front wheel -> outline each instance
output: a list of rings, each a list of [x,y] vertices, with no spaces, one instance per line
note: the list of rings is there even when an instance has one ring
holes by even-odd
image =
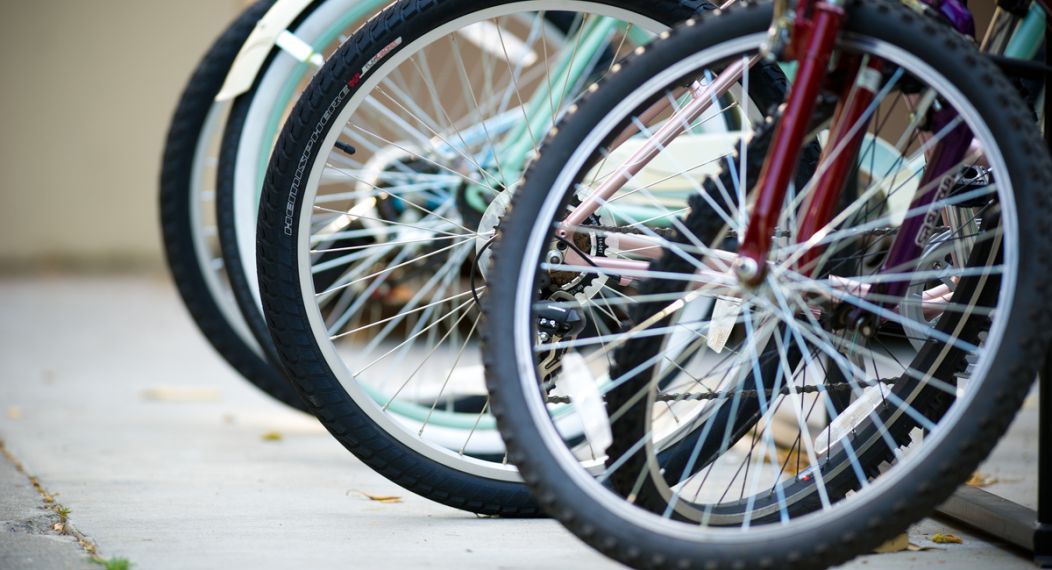
[[[751,206],[750,195],[779,117],[738,134],[729,144],[685,126],[640,167],[638,150],[681,115],[653,111],[663,100],[676,111],[693,105],[689,87],[716,85],[739,65],[753,65],[771,19],[771,8],[753,4],[733,8],[720,18],[700,17],[626,62],[560,125],[516,194],[495,251],[491,295],[487,310],[485,358],[494,413],[514,462],[548,511],[605,554],[637,568],[826,567],[863,553],[929,512],[972,472],[1007,427],[1043,357],[1049,314],[1043,303],[1050,249],[1045,241],[1020,239],[1024,229],[1039,226],[1048,215],[1052,166],[1022,102],[994,66],[949,29],[893,2],[848,2],[846,27],[836,52],[841,61],[884,61],[844,195],[830,223],[811,240],[796,233],[817,180],[791,187],[778,219],[764,283],[746,286],[731,269]],[[585,315],[625,308],[625,328],[602,335],[553,340],[545,326],[550,305],[571,306],[547,292],[579,275],[606,277],[602,294],[585,292],[573,300]],[[930,152],[963,128],[977,140],[951,167],[940,170]],[[916,243],[918,254],[890,268],[884,263],[898,236]],[[818,107],[813,142],[824,146],[831,107]],[[594,199],[626,164],[633,167],[617,192]],[[582,223],[575,209],[591,200],[600,204],[593,223]],[[586,438],[568,438],[560,426],[572,416],[584,427]],[[743,74],[722,96],[751,92],[751,74]],[[939,127],[917,119],[937,110],[957,118]],[[838,149],[826,146],[814,171],[821,174]],[[718,101],[722,110],[744,105],[750,96]],[[914,205],[933,188],[945,189],[921,208]],[[545,360],[553,349],[561,350],[558,369]],[[966,174],[978,170],[990,174],[978,185]]]

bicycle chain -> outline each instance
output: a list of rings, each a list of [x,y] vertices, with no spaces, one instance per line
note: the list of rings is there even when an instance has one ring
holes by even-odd
[[[705,401],[732,398],[736,396],[757,398],[761,392],[757,390],[740,390],[742,391],[696,393],[686,394],[678,393],[662,394],[657,396],[656,400],[660,402]],[[809,394],[825,392],[835,392],[851,390],[860,385],[847,382],[796,387],[795,394]],[[557,404],[571,404],[571,398],[567,396],[548,396],[545,402]],[[871,387],[879,384],[893,386],[899,379],[878,379],[871,382],[867,382],[864,387]],[[783,387],[777,395],[788,395],[792,393],[787,387]],[[771,391],[765,391],[765,397],[769,399],[772,395]]]

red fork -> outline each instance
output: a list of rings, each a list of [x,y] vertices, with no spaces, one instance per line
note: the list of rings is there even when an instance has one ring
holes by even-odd
[[[758,180],[755,205],[750,216],[736,265],[736,271],[741,281],[749,285],[756,285],[765,278],[766,264],[773,234],[785,196],[800,157],[809,122],[814,110],[819,92],[826,78],[829,61],[845,15],[843,9],[828,2],[817,2],[813,7],[811,16],[807,21],[803,10],[797,11],[797,21],[794,26],[793,51],[798,62],[797,73],[780,121],[773,136],[772,149],[766,159]]]

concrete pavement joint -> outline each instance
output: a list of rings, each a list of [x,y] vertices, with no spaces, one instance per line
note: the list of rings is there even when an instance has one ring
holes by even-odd
[[[42,485],[37,477],[30,474],[23,464],[6,446],[4,440],[0,439],[0,452],[15,468],[21,474],[28,480],[43,500],[46,509],[51,511],[59,517],[59,522],[50,529],[59,534],[70,536],[77,540],[78,544],[94,563],[105,564],[105,560],[99,554],[98,548],[96,543],[77,529],[68,519],[71,510],[56,501],[56,494],[49,491]]]

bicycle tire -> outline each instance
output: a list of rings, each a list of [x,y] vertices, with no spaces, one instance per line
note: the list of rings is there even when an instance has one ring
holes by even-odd
[[[223,33],[210,48],[196,68],[181,96],[171,122],[164,149],[159,191],[160,223],[168,268],[184,303],[198,328],[221,357],[244,378],[272,397],[296,409],[305,410],[301,399],[284,378],[238,329],[242,327],[231,321],[238,318],[236,306],[224,310],[220,304],[228,302],[217,298],[219,294],[210,284],[206,272],[211,270],[211,260],[201,258],[198,242],[201,233],[192,202],[196,199],[193,180],[196,158],[214,102],[239,51],[259,20],[273,4],[273,0],[261,0],[244,11]]]
[[[487,379],[495,414],[514,462],[544,508],[584,541],[615,560],[639,568],[824,567],[841,563],[876,546],[927,513],[959,486],[992,448],[1023,401],[1047,346],[1050,311],[1039,302],[1049,290],[1048,258],[1052,250],[1046,240],[1019,240],[1016,245],[1026,271],[1015,281],[1010,312],[997,353],[989,356],[992,381],[983,383],[978,394],[963,404],[969,421],[952,424],[922,462],[911,462],[907,474],[900,470],[880,496],[854,502],[855,510],[829,514],[823,525],[810,524],[806,537],[757,528],[739,539],[722,541],[666,531],[650,518],[635,519],[609,498],[615,495],[570,465],[570,461],[538,424],[535,389],[519,378],[522,364],[509,357],[517,351],[511,331],[518,327],[511,311],[489,307],[486,334]],[[856,31],[898,46],[906,46],[945,75],[982,114],[983,122],[993,130],[1002,155],[1008,159],[1021,227],[1042,232],[1047,229],[1052,199],[1048,191],[1052,165],[1027,110],[1009,83],[992,64],[944,26],[893,2],[854,1],[846,3],[848,32]],[[771,17],[770,6],[751,3],[737,6],[719,18],[702,16],[623,65],[620,74],[608,81],[641,85],[657,70],[704,46],[766,29]],[[494,297],[513,298],[526,271],[525,226],[543,199],[534,193],[517,193],[502,242],[494,253],[496,277],[491,284]],[[547,180],[545,153],[566,161],[583,136],[571,119],[564,121],[529,174]],[[591,101],[606,98],[606,105],[625,94],[600,88],[578,107],[580,113]],[[668,60],[659,60],[664,49]]]

